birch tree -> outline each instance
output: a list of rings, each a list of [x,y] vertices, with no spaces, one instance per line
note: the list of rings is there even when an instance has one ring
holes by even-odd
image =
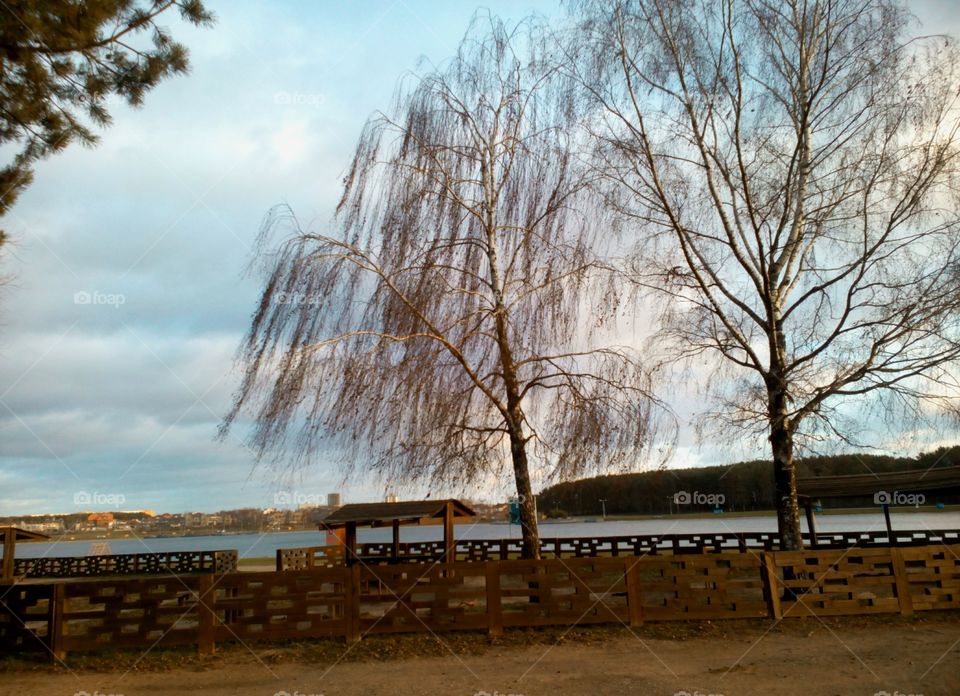
[[[610,181],[609,200],[625,219],[637,224],[645,234],[634,276],[663,299],[659,337],[675,359],[714,355],[733,379],[716,382],[717,415],[728,425],[768,436],[775,478],[779,526],[785,549],[802,547],[793,452],[799,439],[825,433],[846,442],[851,436],[839,417],[860,415],[878,406],[889,414],[925,415],[957,404],[958,310],[958,52],[953,38],[908,39],[911,17],[901,3],[890,0],[608,0],[579,3],[580,84],[597,108],[598,170]]]
[[[281,447],[302,465],[329,446],[344,450],[346,470],[368,469],[394,482],[424,481],[445,486],[495,480],[509,470],[519,498],[524,557],[540,557],[531,468],[560,479],[591,470],[630,465],[651,440],[656,411],[648,391],[649,378],[630,349],[595,345],[601,330],[617,317],[622,288],[602,253],[608,238],[597,233],[601,219],[568,127],[576,111],[550,46],[531,22],[510,29],[495,19],[480,19],[449,63],[401,82],[392,115],[380,114],[368,121],[357,146],[331,232],[305,231],[287,209],[269,217],[261,242],[268,280],[241,353],[246,375],[224,427],[228,429],[245,406],[254,412],[253,446],[262,455]]]

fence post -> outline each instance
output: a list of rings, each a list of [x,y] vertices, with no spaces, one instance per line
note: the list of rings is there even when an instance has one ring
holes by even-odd
[[[485,570],[486,609],[488,617],[488,631],[490,635],[495,636],[502,635],[503,631],[502,602],[499,568],[501,564],[497,561],[485,561]]]
[[[197,606],[198,616],[198,650],[199,654],[212,655],[215,651],[215,601],[216,594],[214,586],[214,578],[212,574],[199,576],[197,582],[197,590],[198,602]]]
[[[627,558],[625,561],[625,576],[630,626],[635,628],[643,625],[643,616],[641,592],[639,573],[637,567],[640,564],[638,558]]]
[[[344,612],[346,620],[345,638],[348,643],[359,641],[361,637],[360,624],[360,575],[361,565],[354,564],[343,569],[345,580],[345,603]]]
[[[901,614],[905,615],[913,613],[913,607],[905,563],[903,558],[902,551],[899,547],[891,547],[890,550],[897,597]]]
[[[50,642],[50,649],[55,662],[65,660],[67,654],[64,645],[65,628],[63,621],[63,617],[65,606],[65,584],[57,583],[52,586],[50,616],[48,627],[48,638]]]
[[[775,619],[780,620],[782,617],[782,612],[780,590],[778,586],[778,578],[775,561],[775,552],[770,551],[762,553],[762,570],[761,575],[763,580],[764,592],[768,607],[768,611]]]
[[[275,568],[276,572],[281,572],[283,569],[283,551],[279,547],[276,551],[276,564]]]

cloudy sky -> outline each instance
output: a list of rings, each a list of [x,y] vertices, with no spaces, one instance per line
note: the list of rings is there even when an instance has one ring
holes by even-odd
[[[397,78],[423,55],[436,62],[452,54],[476,7],[470,1],[376,0],[265,3],[208,0],[218,22],[212,30],[184,27],[171,17],[164,21],[192,51],[192,75],[167,81],[150,94],[141,110],[113,104],[114,123],[94,150],[75,147],[37,166],[36,179],[3,223],[13,240],[0,255],[0,274],[9,280],[0,291],[0,515],[76,510],[77,493],[123,496],[123,508],[174,511],[272,505],[277,491],[293,490],[303,496],[341,489],[348,500],[372,499],[380,492],[367,480],[342,484],[337,470],[322,462],[293,482],[255,464],[238,435],[222,443],[213,440],[238,379],[232,358],[258,295],[258,281],[242,276],[261,219],[274,204],[289,203],[303,222],[327,222],[339,192],[339,182],[366,116],[388,106]],[[917,0],[911,4],[926,26],[960,35],[960,4],[953,0]],[[698,447],[686,428],[672,466],[729,462],[754,453]],[[501,16],[517,20],[533,11],[547,16],[561,12],[556,1],[513,0],[483,4]],[[677,404],[682,418],[689,419],[683,398]],[[110,509],[115,497],[102,504],[81,507]]]

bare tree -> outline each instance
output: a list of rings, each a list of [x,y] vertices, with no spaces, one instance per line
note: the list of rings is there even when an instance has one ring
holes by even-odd
[[[795,439],[826,435],[847,439],[850,432],[837,426],[842,417],[865,413],[867,405],[914,415],[957,403],[958,301],[958,59],[955,41],[944,37],[905,40],[911,16],[894,0],[604,0],[578,3],[581,83],[598,109],[593,125],[600,142],[598,169],[612,182],[610,203],[649,233],[635,274],[664,298],[661,331],[676,358],[719,355],[718,364],[738,374],[715,392],[724,423],[768,436],[772,452],[780,529],[785,548],[802,548],[794,465]]]
[[[257,408],[252,444],[261,455],[284,445],[291,427],[297,434],[289,448],[302,465],[323,446],[341,445],[349,472],[357,463],[391,480],[460,484],[496,476],[510,463],[519,498],[524,557],[538,558],[539,541],[529,459],[548,475],[561,477],[632,462],[651,437],[655,410],[647,391],[648,377],[627,348],[589,346],[598,329],[617,317],[621,288],[600,253],[606,238],[597,234],[599,215],[566,127],[574,112],[549,46],[530,22],[511,30],[492,18],[476,22],[451,63],[401,84],[395,103],[396,119],[381,114],[367,122],[346,178],[337,218],[337,235],[303,231],[287,210],[268,218],[263,233],[268,282],[241,352],[246,375],[224,429],[248,403]],[[292,235],[273,248],[270,233],[285,222],[292,224]]]

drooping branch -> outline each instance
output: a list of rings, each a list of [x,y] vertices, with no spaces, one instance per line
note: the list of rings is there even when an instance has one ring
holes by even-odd
[[[454,60],[400,86],[391,115],[379,115],[366,124],[346,176],[332,233],[304,231],[289,211],[280,209],[265,221],[258,265],[266,274],[265,289],[240,354],[245,376],[223,428],[228,429],[249,409],[253,416],[252,444],[261,456],[289,456],[304,465],[337,447],[348,471],[357,466],[396,481],[426,480],[444,487],[483,480],[511,464],[526,509],[525,544],[536,521],[527,465],[541,477],[564,477],[609,467],[631,467],[649,450],[663,408],[651,395],[651,376],[633,349],[599,344],[620,321],[630,285],[623,282],[611,257],[622,252],[591,187],[596,177],[577,150],[579,108],[550,41],[533,21],[509,29],[494,19],[480,19],[468,35]],[[580,319],[586,307],[594,308],[588,325]]]

